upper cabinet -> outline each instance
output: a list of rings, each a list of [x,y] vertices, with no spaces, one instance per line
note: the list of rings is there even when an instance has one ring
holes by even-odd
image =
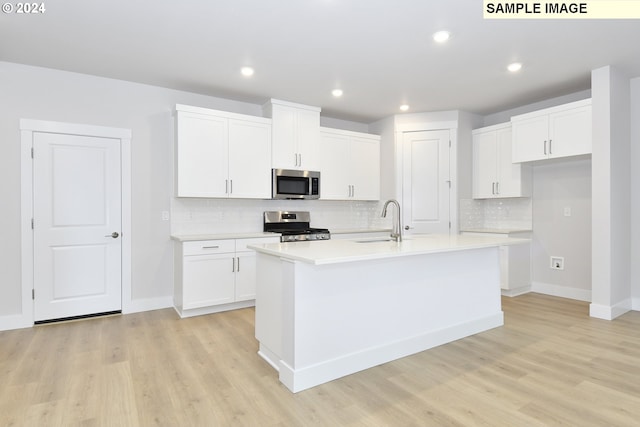
[[[508,123],[477,129],[472,132],[473,138],[473,198],[480,199],[492,198],[525,197],[530,196],[531,186],[531,171],[529,166],[512,163],[512,132],[510,123]]]
[[[512,117],[511,121],[513,132],[513,144],[512,161],[516,163],[588,154],[592,153],[591,106],[591,99],[588,99]]]
[[[235,198],[249,198],[268,199],[271,195],[271,120],[263,118],[176,104],[176,196],[181,197]]]
[[[313,170],[319,170],[318,149],[320,122],[320,108],[308,106],[273,99],[263,107],[265,115],[272,118],[272,167],[280,169]]]
[[[363,133],[333,129],[322,127],[320,131],[320,148],[321,188],[321,200],[379,200],[380,196],[380,136]]]

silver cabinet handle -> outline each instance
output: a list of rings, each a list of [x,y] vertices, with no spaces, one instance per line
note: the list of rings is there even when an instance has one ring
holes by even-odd
[[[114,232],[108,235],[103,236],[106,237],[110,237],[114,239],[118,238],[119,237],[119,233],[114,231]]]
[[[493,195],[497,194],[495,192],[495,182],[492,182],[492,195]]]
[[[230,182],[230,189],[229,194],[232,194],[233,192],[233,181],[232,179],[228,182]]]
[[[544,155],[547,155],[547,142],[545,139],[544,144]]]
[[[551,156],[552,152],[552,139],[549,139],[549,153]]]
[[[496,193],[494,194],[499,195],[500,193],[500,191],[499,182],[494,183],[496,184]]]
[[[296,153],[294,153],[294,166],[298,166],[298,154]]]
[[[300,153],[298,154],[299,158],[298,166],[300,166],[301,168],[302,164],[302,156]]]
[[[406,230],[411,230],[409,229],[413,228],[407,225],[403,228]]]
[[[225,179],[225,194],[228,194],[229,192],[229,184],[228,179]]]
[[[216,245],[214,246],[203,246],[202,249],[217,249],[220,247]]]
[[[232,258],[232,272],[235,272],[236,270],[235,266],[235,262],[236,258]]]
[[[352,187],[352,192],[351,196],[354,197],[355,197],[355,185],[350,186]]]
[[[240,272],[240,257],[235,258],[237,259],[237,270],[235,271]]]

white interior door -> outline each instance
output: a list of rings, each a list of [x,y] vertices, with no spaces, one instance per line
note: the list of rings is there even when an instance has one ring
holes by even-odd
[[[33,164],[34,264],[34,320],[38,321],[121,310],[122,306],[121,255],[121,143],[119,139],[37,132],[33,136],[34,159]]]
[[[411,234],[433,233],[446,234],[450,233],[450,195],[449,130],[434,130],[432,131],[404,132],[402,149],[403,155],[403,195],[402,199],[403,221],[406,233]]]

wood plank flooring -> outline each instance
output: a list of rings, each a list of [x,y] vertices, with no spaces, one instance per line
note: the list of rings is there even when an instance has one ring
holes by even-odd
[[[254,309],[247,309],[180,320],[172,309],[34,327],[29,329],[0,332],[0,426],[636,426],[640,425],[640,312],[630,312],[611,322],[588,317],[588,303],[534,294],[502,299],[506,325],[495,329],[294,394],[279,383],[276,372],[257,356],[257,343],[254,337]]]

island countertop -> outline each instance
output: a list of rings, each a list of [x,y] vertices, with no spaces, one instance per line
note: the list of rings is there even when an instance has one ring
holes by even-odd
[[[529,239],[487,236],[465,235],[441,235],[431,234],[406,236],[401,243],[379,238],[370,238],[343,240],[338,239],[322,241],[276,243],[248,246],[258,252],[294,261],[299,261],[315,265],[332,264],[416,255],[447,252],[482,248],[529,243]]]

